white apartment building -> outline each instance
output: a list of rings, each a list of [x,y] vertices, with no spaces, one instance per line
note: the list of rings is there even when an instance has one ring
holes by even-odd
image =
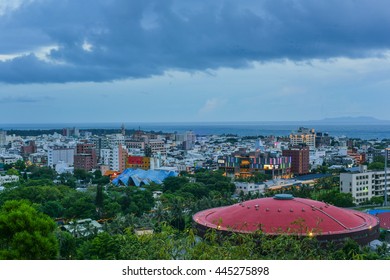
[[[125,139],[124,135],[120,134],[113,134],[111,135],[107,135],[107,139],[109,147],[118,147],[118,145],[124,145],[125,143]]]
[[[7,154],[9,155],[0,155],[0,163],[7,164],[11,164],[15,163],[19,160],[23,160],[23,158],[21,156],[17,155],[13,155]]]
[[[344,173],[340,173],[340,191],[344,193],[351,193],[355,204],[360,204],[369,200],[373,197],[384,197],[385,181],[385,171],[368,171],[366,166],[361,166],[360,172]],[[387,192],[390,196],[390,185],[388,184]],[[390,168],[387,172],[390,175]],[[390,176],[388,178],[390,183]]]
[[[254,193],[264,194],[266,185],[264,184],[260,184],[244,182],[235,182],[236,189],[236,193],[238,194],[242,191],[245,195],[249,193],[256,194]]]
[[[13,175],[6,175],[4,176],[0,176],[0,185],[2,185],[8,183],[18,182],[19,180],[19,176]]]
[[[125,146],[119,145],[115,146],[117,147],[113,147],[110,149],[101,149],[100,152],[100,163],[104,166],[108,166],[109,170],[113,170],[122,172],[125,168],[128,154]]]
[[[73,166],[74,162],[75,149],[73,148],[66,147],[62,146],[53,146],[55,147],[50,147],[48,150],[48,166],[52,168],[54,168],[56,164],[60,163],[58,162],[63,162],[69,165],[69,166]]]
[[[100,152],[100,162],[98,163],[105,165],[110,165],[110,159],[111,153],[111,149],[101,149]]]

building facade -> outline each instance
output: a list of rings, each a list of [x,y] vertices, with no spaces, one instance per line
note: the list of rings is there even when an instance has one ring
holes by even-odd
[[[351,193],[353,198],[354,203],[361,204],[368,201],[374,197],[384,197],[385,189],[385,171],[368,171],[366,166],[361,166],[360,170],[359,172],[343,173],[340,174],[340,191],[344,193]],[[390,188],[388,185],[387,192],[390,196]],[[389,175],[390,170],[386,171]]]
[[[233,175],[236,177],[240,177],[244,178],[253,176],[257,172],[268,174],[273,177],[290,177],[291,171],[291,157],[269,157],[258,155],[259,156],[243,155],[240,156],[236,155],[235,156],[223,156],[218,158],[218,169],[225,171],[226,175]]]
[[[290,145],[293,146],[302,145],[302,144],[306,145],[311,149],[315,149],[316,145],[316,134],[314,129],[310,129],[302,127],[300,127],[296,133],[291,133],[289,137],[290,139]]]
[[[54,168],[56,164],[60,162],[68,164],[69,166],[73,166],[74,164],[74,160],[75,150],[76,149],[63,146],[53,146],[48,149],[48,165],[52,168]]]
[[[96,154],[95,145],[91,143],[78,143],[76,147],[76,153],[74,156],[74,169],[82,169],[87,171],[91,171],[92,169],[96,168],[97,164],[97,158]]]
[[[291,172],[295,175],[299,175],[308,174],[310,170],[310,166],[309,164],[310,160],[309,149],[308,147],[302,147],[293,147],[287,150],[282,150],[282,155],[286,157],[291,157]]]

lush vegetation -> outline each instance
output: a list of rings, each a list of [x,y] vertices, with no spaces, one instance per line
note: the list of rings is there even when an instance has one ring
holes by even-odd
[[[341,193],[339,189],[339,176],[329,176],[331,177],[320,178],[314,186],[305,185],[299,186],[294,186],[280,190],[269,192],[265,195],[272,196],[277,193],[288,193],[292,194],[297,197],[306,198],[327,202],[328,203],[340,207],[351,207],[355,205],[353,202],[352,194],[348,193]]]

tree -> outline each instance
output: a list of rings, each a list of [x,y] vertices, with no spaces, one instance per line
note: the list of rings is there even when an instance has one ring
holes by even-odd
[[[371,170],[384,170],[385,164],[381,162],[372,162],[372,163],[368,165],[368,169]]]
[[[93,175],[85,170],[83,169],[75,169],[74,172],[74,177],[79,180],[87,180],[92,179]]]
[[[59,250],[58,243],[54,233],[56,226],[55,222],[46,215],[40,212],[33,207],[26,201],[18,201],[12,200],[6,202],[2,207],[0,211],[0,259],[25,259],[34,260],[57,259]]]
[[[169,191],[174,192],[178,190],[190,181],[185,177],[167,177],[163,182],[163,190],[164,192]]]
[[[8,169],[6,173],[8,175],[14,175],[18,176],[19,174],[19,172],[14,168],[10,168],[12,169]]]
[[[26,165],[24,161],[22,160],[18,160],[14,165],[14,167],[20,171],[24,170],[26,169]]]
[[[31,179],[45,179],[54,180],[57,176],[57,172],[53,169],[49,167],[44,166],[44,167],[33,166],[28,168],[31,171],[31,175],[28,177]]]
[[[99,186],[97,186],[96,194],[96,198],[95,203],[99,219],[100,218],[101,218],[103,212],[104,202],[104,197],[103,190],[102,186],[97,185]]]

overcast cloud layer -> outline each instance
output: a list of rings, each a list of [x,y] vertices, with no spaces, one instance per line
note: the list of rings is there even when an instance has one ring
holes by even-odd
[[[324,1],[262,0],[218,1],[188,0],[142,0],[138,1],[124,0],[63,0],[28,0],[24,1],[4,1],[0,8],[0,82],[13,84],[34,83],[56,83],[89,81],[100,82],[160,75],[170,70],[189,71],[200,71],[223,68],[244,68],[254,61],[264,62],[288,60],[297,61],[343,57],[356,58],[379,57],[390,49],[390,10],[388,0],[328,0]],[[210,99],[203,110],[216,106],[216,99]]]

